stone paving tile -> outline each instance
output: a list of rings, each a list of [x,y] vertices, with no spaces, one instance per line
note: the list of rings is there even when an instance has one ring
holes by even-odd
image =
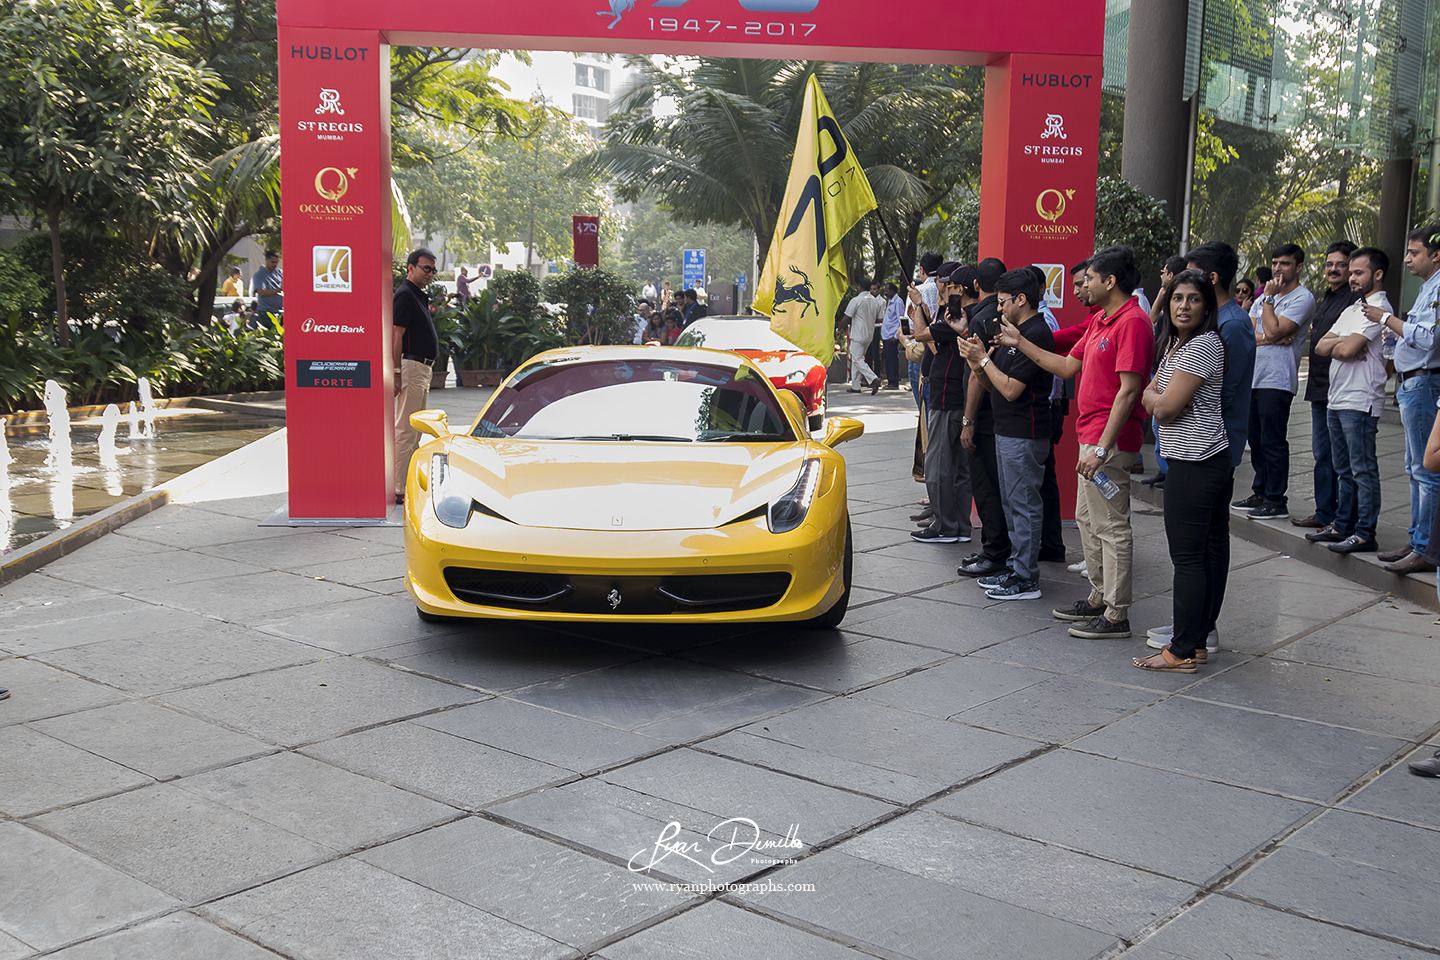
[[[142,563],[121,564],[109,559],[81,560],[77,555],[47,566],[46,571],[50,576],[106,590],[125,593],[147,590],[158,586],[186,584],[240,576],[260,572],[267,568],[251,563],[247,563],[187,550],[170,549],[146,554]]]
[[[122,564],[137,560],[141,557],[170,549],[167,545],[152,542],[132,536],[128,532],[126,527],[109,532],[105,535],[82,546],[56,563],[71,561],[86,562],[101,560],[110,560]],[[44,568],[48,571],[53,564]]]
[[[1327,621],[1350,613],[1382,596],[1380,592],[1318,569],[1294,558],[1277,557],[1247,567],[1237,576],[1230,578],[1227,586],[1226,608],[1263,602],[1273,614],[1294,617],[1315,622]]]
[[[1404,743],[1396,739],[1179,697],[1152,706],[1071,743],[1072,748],[1126,761],[1256,789],[1325,802],[1390,758]]]
[[[1338,811],[1326,813],[1288,839],[1281,846],[1229,887],[1232,892],[1301,914],[1440,950],[1440,928],[1436,922],[1436,904],[1440,902],[1440,881],[1434,877],[1434,865],[1440,856],[1440,831],[1408,826],[1359,814]]]
[[[34,819],[34,824],[146,883],[186,902],[203,901],[289,872],[332,855],[328,848],[168,784],[158,785],[46,814]]]
[[[941,719],[949,718],[963,710],[1051,678],[1054,674],[973,657],[962,657],[869,688],[852,695],[857,699],[867,700]]]
[[[1069,623],[1052,620],[1037,631],[982,648],[969,655],[967,659],[982,659],[1034,668],[1056,674],[1074,674],[1099,661],[1115,657],[1120,651],[1135,649],[1130,641],[1091,641],[1070,637],[1068,633]]]
[[[187,912],[181,912],[151,920],[131,928],[74,946],[49,956],[55,960],[136,960],[142,958],[189,958],[208,960],[274,960],[275,955],[251,942],[226,931]]]
[[[171,617],[155,624],[156,629],[39,654],[35,658],[96,681],[141,695],[151,695],[317,660],[325,653],[311,646],[275,638],[244,627],[174,611]]]
[[[21,960],[34,955],[34,949],[21,941],[0,930],[0,960]]]
[[[979,610],[977,605],[990,603],[968,578],[964,581],[924,594],[928,598],[944,595],[942,601],[917,597],[897,598],[865,608],[854,622],[847,616],[845,629],[858,633],[928,646],[954,653],[968,653],[993,644],[1045,628],[1051,621],[1016,615],[1013,605]]]
[[[36,571],[0,587],[0,614],[5,614],[7,624],[20,624],[28,622],[25,618],[37,614],[47,620],[61,615],[58,607],[78,601],[92,601],[111,596],[110,592],[49,576],[42,571]]]
[[[1440,791],[1440,780],[1413,775],[1408,768],[1409,762],[1432,757],[1440,748],[1440,740],[1420,747],[1389,770],[1342,803],[1343,808],[1408,822],[1440,830],[1440,805],[1435,802]]]
[[[419,673],[496,692],[507,692],[645,658],[645,654],[540,628],[532,624],[487,623],[462,624],[435,635],[433,643],[399,645],[369,651],[370,659],[383,659]]]
[[[644,760],[602,775],[605,781],[636,792],[713,814],[716,822],[733,817],[749,818],[766,834],[783,838],[793,824],[805,846],[811,846],[895,811],[893,805],[724,758],[682,749]],[[681,825],[709,830],[714,824],[685,823]],[[775,856],[792,856],[786,851]]]
[[[1397,680],[1433,683],[1440,679],[1440,644],[1423,630],[1415,633],[1401,633],[1358,623],[1353,616],[1324,627],[1276,652],[1276,659],[1341,669],[1367,675],[1392,678]],[[1430,622],[1433,616],[1420,621],[1429,630],[1437,630]]]
[[[413,603],[407,598],[366,594],[357,598],[333,602],[294,616],[267,620],[256,627],[259,631],[340,653],[358,654],[416,639],[451,635],[457,632],[453,626],[425,623],[417,617]]]
[[[403,547],[342,537],[328,532],[311,530],[302,535],[235,542],[195,548],[195,552],[242,562],[266,569],[295,571],[302,566],[385,557],[401,576],[404,572]]]
[[[859,960],[870,955],[833,941],[819,937],[741,908],[720,902],[711,902],[620,941],[597,954],[595,960],[651,960],[662,957],[671,960],[730,960],[734,958],[756,956],[761,944],[767,956],[792,960]]]
[[[5,635],[0,638],[0,648],[18,655],[33,655],[103,640],[136,636],[164,629],[175,624],[197,619],[191,615],[116,595],[103,595],[92,599],[57,604],[49,607],[37,606],[5,616]]]
[[[1434,611],[1397,599],[1386,599],[1325,628],[1326,632],[1341,627],[1350,627],[1358,630],[1373,631],[1380,630],[1400,633],[1419,638],[1432,639],[1440,636],[1440,624]]]
[[[763,912],[807,923],[855,941],[863,947],[921,960],[952,960],[957,957],[984,957],[993,960],[1039,960],[1094,957],[1117,944],[1113,936],[994,899],[949,884],[829,850],[780,871],[771,878],[781,884],[812,883],[815,890],[741,894],[741,898]],[[853,896],[856,890],[865,890],[864,897]]]
[[[123,703],[34,722],[31,727],[50,736],[154,778],[162,780],[272,752],[275,748],[260,741],[143,701],[128,701]]]
[[[358,859],[561,942],[581,947],[637,926],[666,911],[675,909],[693,897],[677,890],[650,891],[634,889],[635,882],[647,879],[626,869],[498,823],[471,817],[380,846],[357,855]],[[537,895],[537,885],[543,885],[543,895]]]
[[[370,726],[481,698],[481,694],[348,657],[341,657],[217,683],[163,695],[163,702],[269,741],[291,746],[330,738]]]
[[[958,822],[924,810],[906,815],[838,845],[837,852],[955,886],[1120,937],[1131,938],[1196,894],[1197,887],[1055,847]]]
[[[411,722],[387,725],[305,747],[305,754],[464,809],[475,809],[574,776],[571,771]],[[447,717],[450,711],[432,716]]]
[[[4,686],[11,690],[11,697],[3,703],[4,709],[0,711],[0,727],[44,718],[117,702],[128,698],[124,693],[77,677],[35,661],[26,659],[13,659],[6,662]]]
[[[305,528],[277,527],[260,527],[256,518],[235,516],[222,511],[191,504],[172,504],[125,525],[126,536],[180,548],[254,540],[305,536],[315,531]],[[271,511],[261,511],[266,517]]]
[[[959,722],[1051,743],[1066,743],[1159,699],[1155,692],[1069,676],[1056,676],[959,712],[952,718]]]
[[[164,893],[24,825],[10,822],[0,823],[0,930],[38,950],[48,950],[172,908],[176,902]]]
[[[965,554],[957,549],[953,554],[935,555],[933,561],[891,555],[885,550],[855,555],[854,562],[854,583],[862,587],[893,592],[912,592],[924,590],[957,580],[956,567]],[[928,549],[938,551],[943,548],[933,545],[925,545]]]
[[[456,816],[455,809],[367,777],[363,777],[309,757],[287,752],[269,756],[183,779],[177,783],[180,788],[336,850],[347,851],[425,828]]]
[[[24,726],[11,726],[0,729],[0,813],[17,818],[62,805],[90,799],[150,783],[149,776],[60,741]]]
[[[911,790],[895,795],[882,791],[880,795],[908,802],[981,774],[1035,750],[1037,745],[1027,740],[924,717],[860,699],[839,698],[803,708],[747,726],[740,732],[756,738],[800,748],[811,756],[805,768],[792,772],[847,788],[863,790],[862,782],[876,789],[880,774],[893,773],[929,784],[919,796]],[[869,770],[870,776],[858,782],[849,779],[854,770],[848,764]],[[724,750],[708,740],[702,747]],[[784,761],[786,753],[780,752],[772,762]],[[764,744],[751,744],[751,749],[762,749]],[[841,762],[831,766],[832,758]]]
[[[351,599],[358,599],[373,595],[366,591],[276,571],[270,571],[197,583],[160,585],[130,590],[130,595],[152,602],[237,623],[250,624],[272,621],[284,616],[286,612],[314,608]]]
[[[870,764],[814,752],[810,749],[752,734],[741,730],[703,741],[693,747],[703,752],[711,752],[782,773],[839,786],[871,796],[902,804],[914,803],[937,792],[941,787],[936,781],[908,775]]]
[[[1342,722],[1345,726],[1377,733],[1407,738],[1422,736],[1440,721],[1440,689],[1435,685],[1401,681],[1281,660],[1273,657],[1246,664],[1211,680],[1190,694],[1196,697],[1326,723]]]
[[[402,958],[462,957],[471,960],[546,960],[578,956],[575,951],[553,940],[368,864],[347,858],[310,869],[227,898],[203,908],[202,915],[215,917],[238,932],[286,956],[312,960],[392,960]]]
[[[1420,960],[1433,957],[1433,952],[1416,950],[1349,930],[1226,897],[1211,897],[1165,926],[1124,956],[1128,960],[1203,960],[1235,956],[1236,945],[1244,945],[1246,956],[1282,960],[1310,960],[1317,957],[1342,957],[1348,960]]]
[[[379,555],[295,567],[290,571],[306,577],[375,590],[382,584],[400,583],[402,590],[405,571],[403,552],[397,553],[387,551]]]
[[[666,658],[653,658],[536,686],[515,693],[514,698],[645,735],[673,741],[685,741],[733,727],[778,710],[792,708],[821,698],[824,694]]]
[[[787,633],[778,630],[746,638],[738,643],[725,641],[687,655],[695,659],[770,678],[835,693],[842,693],[947,659],[950,654],[929,648],[875,638],[860,637],[839,631],[825,631],[832,639],[831,647],[786,661],[774,662],[772,650]],[[761,662],[754,662],[757,652]]]
[[[1054,843],[1193,883],[1203,883],[1240,860],[1313,809],[1312,805],[1127,763],[1093,758],[1062,748],[967,787],[934,803],[934,811],[1041,841]],[[1156,812],[1173,809],[1180,802],[1206,814],[1192,819],[1168,819],[1165,830],[1154,829]]]
[[[419,718],[414,723],[519,755],[578,772],[587,772],[614,765],[665,748],[666,742],[505,698],[496,698]]]

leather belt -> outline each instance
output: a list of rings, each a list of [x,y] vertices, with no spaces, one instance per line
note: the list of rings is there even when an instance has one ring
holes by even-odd
[[[1440,375],[1440,367],[1434,368],[1423,368],[1411,371],[1399,372],[1399,379],[1402,383],[1409,379],[1419,376],[1434,375]]]
[[[406,353],[402,355],[402,360],[409,360],[423,363],[428,366],[433,366],[436,358],[426,358],[416,354]]]

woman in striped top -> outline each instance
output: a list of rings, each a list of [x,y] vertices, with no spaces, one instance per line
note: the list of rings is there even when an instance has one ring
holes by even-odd
[[[1229,501],[1233,487],[1232,466],[1221,411],[1221,393],[1226,351],[1218,332],[1217,300],[1210,280],[1199,271],[1188,270],[1177,275],[1164,290],[1159,320],[1157,372],[1141,397],[1144,408],[1156,418],[1157,448],[1169,463],[1164,500],[1164,520],[1174,572],[1173,587],[1174,636],[1170,644],[1153,656],[1133,659],[1134,666],[1146,670],[1192,673],[1207,659],[1205,639],[1217,619],[1229,563]]]

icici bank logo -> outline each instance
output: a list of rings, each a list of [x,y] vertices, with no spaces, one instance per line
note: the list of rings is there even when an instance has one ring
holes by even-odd
[[[350,178],[356,177],[357,168],[348,168],[344,171],[334,167],[326,167],[317,172],[314,183],[317,194],[324,199],[332,201],[339,201],[345,195],[348,190]]]

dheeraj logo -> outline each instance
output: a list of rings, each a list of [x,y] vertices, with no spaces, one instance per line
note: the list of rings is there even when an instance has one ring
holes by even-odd
[[[351,265],[351,248],[347,246],[318,246],[313,246],[313,291],[318,292],[352,292]]]

